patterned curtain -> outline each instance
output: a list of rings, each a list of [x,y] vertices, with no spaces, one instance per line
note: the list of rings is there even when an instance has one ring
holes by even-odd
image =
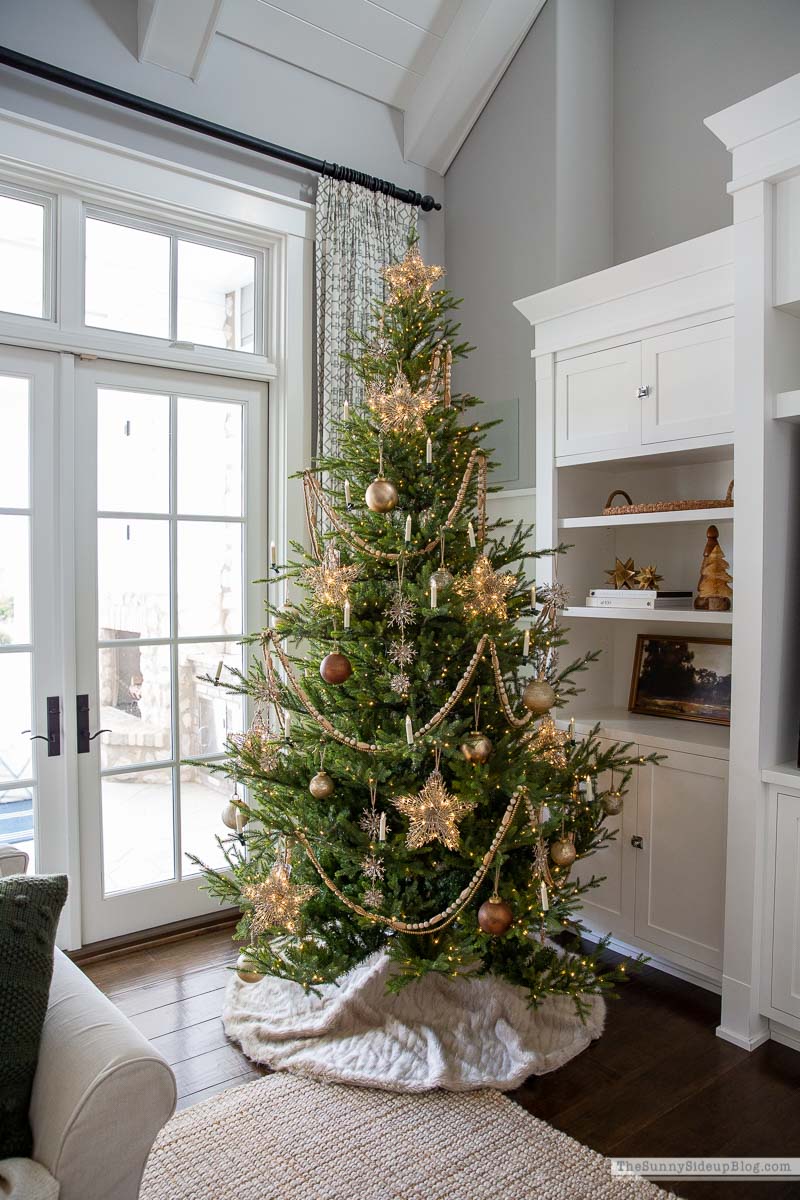
[[[316,205],[317,401],[318,410],[317,454],[335,454],[338,449],[332,419],[340,417],[345,399],[355,408],[363,403],[363,389],[359,380],[341,356],[352,349],[351,331],[364,333],[368,327],[373,299],[384,299],[383,267],[405,255],[409,233],[416,228],[416,209],[411,205],[364,188],[358,184],[321,177],[318,187]]]

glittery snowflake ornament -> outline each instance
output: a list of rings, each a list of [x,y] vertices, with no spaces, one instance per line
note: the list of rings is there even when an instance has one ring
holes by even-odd
[[[404,595],[398,586],[393,596],[388,611],[388,622],[402,631],[409,625],[413,623],[416,613],[416,608],[413,602]]]
[[[287,862],[279,861],[274,864],[265,880],[247,884],[242,889],[242,895],[252,906],[250,920],[252,936],[258,937],[275,928],[294,933],[299,929],[301,908],[316,891],[312,885],[292,885],[290,881],[291,868]]]
[[[398,810],[409,818],[409,827],[405,845],[410,849],[418,849],[432,841],[438,840],[451,850],[459,849],[459,835],[457,822],[474,808],[474,804],[460,799],[448,791],[442,773],[437,769],[432,772],[417,795],[402,796],[393,801]]]
[[[411,680],[408,674],[402,670],[391,676],[389,685],[391,691],[400,696],[408,696],[411,685]]]
[[[388,654],[389,661],[401,668],[408,666],[416,659],[416,651],[414,647],[403,640],[395,642],[391,643]]]
[[[384,900],[384,894],[378,887],[370,887],[364,892],[363,899],[364,905],[368,908],[380,908]]]
[[[384,877],[385,871],[382,861],[375,854],[367,854],[361,862],[361,869],[365,876],[374,883]]]

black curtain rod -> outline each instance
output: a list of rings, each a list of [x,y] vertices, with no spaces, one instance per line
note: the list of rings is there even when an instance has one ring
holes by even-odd
[[[427,211],[440,210],[442,206],[434,198],[350,168],[315,158],[150,100],[17,52],[7,47],[0,46],[0,64],[147,116],[325,176],[356,183],[370,190],[382,193]]]

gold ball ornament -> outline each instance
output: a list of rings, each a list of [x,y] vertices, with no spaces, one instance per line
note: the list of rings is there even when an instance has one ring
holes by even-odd
[[[432,573],[430,581],[436,585],[438,592],[442,593],[452,586],[454,578],[450,571],[445,567],[441,567]]]
[[[257,964],[248,956],[246,952],[242,952],[237,959],[236,968],[236,972],[240,980],[245,983],[255,983],[260,981],[263,977],[262,972],[257,968]]]
[[[522,704],[531,712],[537,714],[543,714],[551,709],[556,700],[556,692],[545,679],[530,679],[522,692]]]
[[[617,815],[622,811],[623,805],[623,796],[621,792],[616,791],[612,791],[603,797],[602,804],[604,812],[608,815]]]
[[[502,936],[507,932],[513,922],[513,912],[509,904],[500,898],[499,894],[495,893],[481,905],[478,911],[478,925],[483,932],[493,936]]]
[[[331,796],[335,789],[334,781],[325,770],[320,770],[312,778],[309,784],[309,790],[312,796],[318,799],[325,799]]]
[[[577,856],[577,852],[574,844],[569,838],[562,838],[552,843],[550,850],[550,855],[553,861],[557,866],[565,868],[571,866],[574,862]]]
[[[391,481],[378,477],[370,483],[365,492],[365,502],[371,511],[379,513],[386,513],[394,509],[398,502],[399,496],[397,489]]]
[[[238,831],[237,817],[239,816],[239,811],[233,803],[229,802],[222,810],[221,818],[224,825],[231,830]]]
[[[486,735],[480,732],[476,732],[469,735],[460,748],[465,759],[469,762],[475,764],[483,764],[487,762],[493,750],[492,742]]]
[[[334,651],[325,656],[320,665],[320,676],[326,683],[338,685],[344,683],[352,674],[353,670],[352,665],[347,656],[338,651]]]

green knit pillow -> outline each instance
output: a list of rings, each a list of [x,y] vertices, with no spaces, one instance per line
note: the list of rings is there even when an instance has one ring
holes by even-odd
[[[29,1107],[53,969],[55,935],[61,911],[67,897],[68,883],[65,875],[41,876],[14,875],[0,878],[0,1160],[7,1157],[30,1157],[33,1139],[29,1121]]]

